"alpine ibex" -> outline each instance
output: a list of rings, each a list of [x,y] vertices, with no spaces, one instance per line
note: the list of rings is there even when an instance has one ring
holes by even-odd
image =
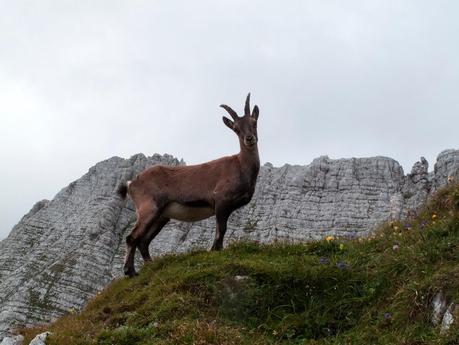
[[[124,266],[124,273],[129,276],[135,275],[134,260],[136,246],[145,261],[150,261],[149,244],[167,223],[172,219],[189,222],[197,221],[216,215],[216,234],[212,250],[222,250],[224,237],[227,227],[227,221],[232,212],[248,203],[253,195],[260,166],[258,147],[257,122],[259,114],[259,108],[255,105],[251,113],[250,108],[250,92],[245,101],[244,116],[239,117],[235,111],[226,105],[221,105],[229,114],[233,120],[223,117],[224,124],[236,133],[239,139],[240,147],[240,152],[236,155],[224,157],[203,164],[188,166],[169,166],[157,165],[149,168],[141,173],[132,181],[120,185],[118,192],[124,199],[128,193],[135,205],[137,220],[131,232],[126,239],[127,248]]]

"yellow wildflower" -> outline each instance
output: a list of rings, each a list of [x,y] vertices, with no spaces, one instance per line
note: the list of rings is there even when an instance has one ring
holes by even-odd
[[[433,220],[437,219],[437,215],[436,214],[432,214],[432,220]]]
[[[328,242],[329,242],[335,239],[334,238],[333,236],[328,236],[324,239]]]

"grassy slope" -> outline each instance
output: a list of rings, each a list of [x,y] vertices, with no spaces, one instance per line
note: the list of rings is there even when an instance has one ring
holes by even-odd
[[[28,338],[45,329],[54,332],[48,344],[328,344],[459,344],[459,328],[456,324],[451,331],[443,335],[429,322],[432,298],[437,291],[444,290],[449,299],[459,304],[459,185],[454,185],[440,192],[417,216],[405,221],[384,225],[372,238],[363,240],[336,239],[303,244],[285,244],[263,245],[251,243],[236,243],[221,252],[196,252],[184,255],[163,257],[144,267],[137,278],[116,280],[88,304],[81,313],[73,313],[48,326],[25,331]],[[239,279],[235,276],[249,277]]]

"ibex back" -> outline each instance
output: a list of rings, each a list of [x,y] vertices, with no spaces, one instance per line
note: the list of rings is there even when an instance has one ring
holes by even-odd
[[[245,103],[244,116],[239,117],[235,111],[226,105],[221,105],[229,114],[233,120],[223,117],[224,124],[236,133],[239,139],[240,147],[240,152],[236,155],[225,157],[202,164],[189,166],[167,166],[157,165],[145,170],[133,180],[121,185],[117,191],[124,199],[128,193],[135,205],[137,218],[136,222],[130,234],[126,239],[127,248],[124,266],[124,273],[129,276],[135,275],[134,261],[135,251],[137,247],[145,261],[151,260],[149,245],[154,238],[171,219],[190,222],[201,220],[216,215],[216,234],[212,250],[222,250],[224,237],[227,227],[227,221],[233,211],[247,204],[252,198],[260,166],[258,147],[257,122],[259,114],[259,110],[257,106],[250,110],[250,93]]]

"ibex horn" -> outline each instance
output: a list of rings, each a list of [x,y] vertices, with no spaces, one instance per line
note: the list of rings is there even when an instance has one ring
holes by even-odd
[[[235,111],[228,106],[224,104],[223,104],[219,106],[223,108],[230,114],[230,115],[233,119],[234,120],[240,119],[239,118],[239,117]]]
[[[250,116],[250,93],[248,93],[245,104],[245,106],[244,110],[245,116]]]

